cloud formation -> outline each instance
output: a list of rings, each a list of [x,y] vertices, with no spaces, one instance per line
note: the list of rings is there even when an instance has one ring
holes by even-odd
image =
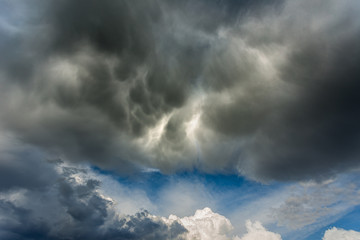
[[[234,228],[229,219],[217,213],[214,213],[210,208],[198,209],[193,216],[186,217],[180,218],[174,215],[170,215],[168,221],[177,221],[181,223],[188,231],[185,235],[187,240],[194,240],[192,239],[201,240],[210,240],[214,239],[219,240],[256,240],[260,239],[265,240],[280,240],[282,239],[280,235],[276,233],[271,232],[265,229],[259,221],[253,222],[249,220],[246,221],[246,225],[247,233],[242,237],[234,236],[233,231]]]
[[[239,240],[254,240],[258,239],[271,240],[280,240],[282,239],[280,235],[279,234],[268,231],[264,228],[260,222],[256,222],[252,223],[251,221],[247,221],[246,224],[246,226],[248,233],[246,234],[241,238],[236,238]]]
[[[230,235],[233,229],[233,227],[231,223],[228,219],[223,216],[213,212],[210,208],[205,208],[195,212],[194,216],[179,218],[174,215],[170,215],[169,219],[174,220],[178,220],[188,231],[187,235],[187,239],[194,239],[209,240],[213,239],[222,240],[227,240],[232,239]]]
[[[141,239],[147,240],[154,239],[176,239],[181,240],[192,239],[222,239],[226,240],[239,239],[233,233],[234,228],[229,219],[219,214],[215,213],[209,208],[195,211],[195,215],[181,218],[175,215],[171,215],[167,218],[153,215],[146,210],[142,210],[132,214],[125,213],[130,210],[122,208],[136,208],[136,201],[141,201],[137,206],[152,206],[146,202],[146,196],[142,196],[136,189],[132,191],[129,197],[142,199],[132,199],[130,204],[125,190],[109,176],[98,174],[86,166],[71,164],[58,159],[45,161],[38,158],[48,158],[40,154],[36,155],[36,149],[31,147],[25,148],[20,144],[21,148],[2,150],[0,155],[11,156],[12,161],[10,166],[14,165],[18,166],[17,171],[9,171],[12,175],[5,180],[9,183],[0,189],[0,238],[5,240],[16,239],[20,240],[41,239]],[[44,170],[47,174],[37,173],[40,179],[38,182],[36,176],[28,176],[31,172],[24,174],[20,169],[28,168],[30,164],[36,164],[38,170]],[[257,222],[255,228],[251,228],[248,222],[248,228],[251,236],[271,235]],[[34,159],[27,156],[28,163],[22,159],[31,151],[34,155]],[[6,166],[7,162],[2,160],[5,169],[12,169]],[[33,184],[31,178],[35,179]],[[181,197],[178,201],[182,201]]]
[[[31,185],[19,184],[9,187],[5,190],[0,191],[0,238],[6,240],[55,239],[147,239],[184,239],[183,235],[187,230],[179,222],[175,221],[168,223],[144,210],[131,215],[125,214],[119,211],[114,200],[107,196],[103,195],[100,189],[102,182],[90,175],[88,169],[69,165],[62,163],[46,163],[38,160],[37,165],[44,165],[53,170],[46,180],[41,182],[47,187],[35,188]],[[28,180],[24,178],[17,181],[24,182]]]
[[[360,238],[360,232],[352,231],[354,230],[349,230],[339,229],[335,227],[332,228],[327,230],[324,235],[323,240],[336,240],[338,239],[355,240]]]
[[[174,1],[127,1],[117,2],[107,1],[49,1],[45,4],[30,4],[25,1],[3,1],[0,23],[0,49],[3,56],[0,60],[1,94],[7,100],[0,103],[0,126],[14,134],[25,143],[37,146],[72,161],[87,161],[98,166],[126,173],[149,167],[168,173],[196,168],[208,172],[234,172],[259,180],[294,180],[310,178],[321,179],[359,165],[359,84],[359,5],[358,1],[301,1],[297,0],[279,1],[187,1],[179,3]]]
[[[324,226],[328,225],[327,221],[337,218],[359,204],[360,200],[359,190],[359,186],[355,183],[357,178],[350,178],[348,179],[341,179],[331,180],[321,183],[315,183],[313,182],[300,184],[300,185],[289,190],[289,194],[278,207],[274,207],[271,212],[272,217],[276,220],[278,224],[294,230],[308,227],[315,223],[319,225],[323,224]]]

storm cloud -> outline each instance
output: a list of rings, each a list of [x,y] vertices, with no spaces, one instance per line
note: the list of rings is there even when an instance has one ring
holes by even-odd
[[[89,174],[87,169],[60,163],[50,163],[39,161],[38,166],[46,166],[54,171],[43,183],[46,187],[34,189],[24,185],[20,188],[8,188],[0,191],[0,237],[5,240],[10,239],[28,240],[33,239],[127,239],[185,239],[184,235],[187,231],[179,221],[165,222],[162,218],[155,216],[144,210],[132,215],[127,215],[120,212],[115,208],[116,203],[112,199],[101,194],[98,190],[100,188],[101,182]],[[15,175],[7,181],[16,180]],[[21,180],[25,182],[31,178]]]
[[[360,110],[359,85],[360,35],[359,3],[355,0],[341,1],[205,1],[190,1],[49,1],[37,3],[2,1],[0,25],[0,49],[2,53],[0,60],[1,93],[0,114],[1,128],[16,135],[20,141],[71,161],[87,161],[97,166],[128,174],[146,168],[156,168],[166,173],[196,169],[207,172],[237,173],[260,181],[275,180],[322,179],[359,165]]]

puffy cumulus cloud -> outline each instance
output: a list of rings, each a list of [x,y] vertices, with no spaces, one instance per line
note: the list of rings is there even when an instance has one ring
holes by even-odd
[[[349,230],[339,229],[335,227],[332,228],[327,230],[324,235],[323,240],[335,240],[340,239],[349,240],[353,240],[360,239],[360,232],[352,231],[354,230]]]
[[[223,216],[213,212],[210,208],[205,208],[195,212],[194,216],[180,218],[174,215],[170,215],[169,218],[171,220],[175,220],[181,222],[184,227],[188,230],[187,239],[212,240],[210,239],[225,240],[231,239],[230,235],[233,229],[233,227],[231,223],[228,219]]]
[[[0,60],[1,97],[8,100],[0,103],[0,126],[17,135],[23,142],[37,146],[71,161],[88,161],[98,166],[126,173],[149,167],[157,168],[164,172],[196,168],[209,172],[236,172],[258,180],[292,180],[308,178],[322,178],[359,165],[359,82],[359,2],[355,0],[341,1],[306,0],[268,1],[186,1],[178,2],[169,0],[157,1],[50,1],[31,4],[25,1],[5,1],[1,3],[2,15],[0,22],[0,49],[3,56]]]
[[[178,221],[189,231],[185,234],[185,238],[189,240],[210,240],[214,239],[219,240],[256,240],[260,239],[267,240],[280,240],[282,239],[280,235],[276,233],[271,232],[265,229],[259,221],[253,222],[249,220],[246,221],[246,225],[247,233],[241,238],[237,236],[234,236],[233,232],[234,228],[229,219],[217,213],[214,213],[210,208],[198,209],[193,216],[186,217],[180,218],[174,215],[170,215],[168,219],[163,219],[169,222]]]
[[[8,178],[7,182],[16,181],[14,185],[3,187],[0,191],[0,238],[5,240],[16,239],[22,240],[33,239],[142,239],[184,239],[183,235],[188,231],[177,220],[169,223],[145,210],[140,211],[134,214],[125,214],[116,207],[119,198],[115,199],[105,195],[101,187],[102,182],[87,168],[67,164],[60,161],[53,163],[47,163],[43,161],[36,162],[39,169],[48,168],[52,169],[51,175],[47,175],[46,179],[41,181],[45,187],[35,189],[32,184],[18,184],[22,182],[30,181],[34,176],[24,176],[18,180],[18,174]],[[26,163],[20,167],[28,167]]]
[[[282,239],[280,235],[279,234],[268,231],[263,227],[261,223],[257,221],[255,222],[247,221],[246,224],[246,226],[248,233],[247,233],[241,238],[235,238],[235,240],[254,240],[258,239],[269,240],[280,240]]]

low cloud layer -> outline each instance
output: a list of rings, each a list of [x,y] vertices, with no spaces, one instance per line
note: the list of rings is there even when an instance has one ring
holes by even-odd
[[[87,161],[101,167],[128,173],[150,167],[168,173],[196,168],[208,172],[234,172],[259,180],[294,180],[310,178],[320,179],[359,166],[359,80],[360,40],[359,1],[301,1],[297,0],[277,1],[187,1],[179,3],[174,1],[117,1],[49,1],[44,4],[31,4],[25,1],[1,1],[0,48],[2,55],[0,61],[1,97],[7,100],[0,103],[0,122],[2,128],[14,134],[24,143],[34,145],[70,161]]]
[[[268,230],[258,221],[246,221],[246,234],[238,234],[245,221],[233,223],[226,217],[214,212],[209,208],[200,209],[184,217],[173,215],[166,217],[154,215],[145,209],[156,209],[153,204],[140,189],[124,186],[110,175],[98,173],[88,166],[69,163],[58,159],[52,159],[31,146],[26,147],[13,141],[0,139],[1,143],[8,142],[12,148],[3,148],[7,144],[2,144],[0,149],[1,167],[8,176],[7,181],[2,183],[0,190],[0,238],[5,240],[58,239],[152,239],[205,240],[209,239],[224,240],[278,240],[282,239],[280,235]],[[293,193],[287,191],[291,197],[282,204],[270,215],[280,223],[288,222],[290,227],[302,227],[304,222],[310,223],[320,217],[326,215],[337,214],[358,203],[358,190],[357,186],[344,190],[336,188],[336,182],[329,181],[324,183],[308,183],[304,185],[304,190],[307,194],[295,189]],[[357,238],[357,232],[334,229],[327,231],[324,236],[324,240],[348,236]],[[167,193],[179,202],[184,201],[181,195],[184,191],[184,186],[170,182],[171,186],[179,190]],[[40,170],[36,174],[23,170],[30,168],[29,164]],[[161,198],[168,199],[165,193],[170,187],[165,187],[160,192]],[[254,218],[259,217],[253,207],[245,206],[253,212]],[[210,190],[203,190],[208,197],[212,194]],[[200,183],[193,182],[191,187],[196,186]],[[307,210],[307,208],[314,213],[312,217]],[[165,202],[162,199],[151,200]],[[342,196],[337,199],[334,195]],[[302,196],[295,196],[294,193]],[[293,200],[297,197],[298,201]]]
[[[100,189],[102,182],[90,176],[89,169],[62,164],[46,163],[38,161],[37,166],[46,166],[53,170],[52,175],[42,182],[42,188],[36,188],[23,184],[16,184],[0,191],[0,238],[6,240],[55,239],[147,239],[185,239],[183,235],[187,232],[186,228],[176,221],[169,223],[145,210],[140,211],[132,215],[125,214],[118,210],[116,201],[107,196],[103,195]],[[23,174],[13,175],[14,180]],[[27,180],[19,178],[19,182],[26,182]]]
[[[168,218],[153,215],[146,210],[139,210],[134,214],[127,214],[131,205],[136,208],[136,201],[144,201],[138,202],[138,206],[152,206],[144,203],[147,197],[142,195],[134,188],[129,195],[121,188],[121,184],[113,180],[110,176],[98,174],[86,166],[70,164],[58,159],[44,161],[38,158],[47,156],[39,154],[33,158],[26,157],[32,161],[28,162],[22,160],[29,150],[34,154],[37,150],[31,147],[27,148],[1,150],[1,155],[11,157],[11,163],[2,160],[2,168],[7,169],[13,180],[0,188],[0,238],[6,240],[56,239],[110,239],[177,240],[209,239],[225,240],[240,239],[233,234],[234,228],[229,219],[219,214],[215,213],[209,208],[196,211],[195,215],[181,218],[171,214]],[[259,222],[252,226],[250,221],[247,225],[249,232],[244,239],[256,239],[257,236],[272,235],[263,228]],[[19,171],[27,168],[29,163],[36,165],[37,169],[44,170],[45,174],[41,175],[41,171],[37,174],[42,181],[37,181],[36,173],[29,177],[27,171]],[[18,171],[12,171],[10,167],[14,165],[18,165]],[[33,178],[34,182],[28,180]]]

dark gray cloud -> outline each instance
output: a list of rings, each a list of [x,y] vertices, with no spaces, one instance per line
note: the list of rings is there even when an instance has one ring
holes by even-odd
[[[352,0],[340,3],[333,1],[207,1],[190,1],[75,1],[48,1],[42,4],[4,1],[0,29],[0,48],[4,56],[0,60],[1,87],[0,94],[9,101],[0,103],[1,127],[15,134],[22,141],[42,148],[51,153],[73,161],[89,161],[95,165],[125,173],[148,167],[158,168],[167,173],[179,170],[198,168],[208,172],[236,172],[260,180],[291,180],[309,178],[322,178],[359,165],[359,109],[359,70],[357,66],[360,54],[358,3]]]
[[[311,18],[299,23],[291,23],[296,30],[309,25],[302,33],[294,33],[290,42],[291,46],[286,62],[280,64],[279,71],[280,77],[285,83],[290,85],[292,95],[280,105],[272,105],[270,114],[266,114],[267,120],[245,148],[244,158],[250,158],[256,165],[250,163],[256,170],[258,177],[273,178],[283,180],[305,178],[324,178],[350,168],[358,166],[359,160],[359,143],[360,131],[358,124],[360,113],[358,106],[360,99],[358,93],[360,72],[356,63],[360,60],[359,29],[357,13],[350,7],[359,7],[354,5],[343,5],[332,2],[329,6],[321,4],[314,10],[310,11]],[[333,11],[337,7],[342,10],[335,14],[336,19],[325,17],[325,11]],[[283,23],[285,29],[290,27]],[[300,9],[298,15],[303,14]],[[316,12],[319,16],[317,20]],[[283,38],[288,41],[287,37]]]
[[[4,2],[12,15],[23,14],[27,15],[24,26],[13,25],[13,18],[5,18],[4,25],[9,25],[16,30],[4,29],[4,42],[1,49],[18,49],[15,53],[9,50],[8,54],[9,58],[3,60],[3,84],[10,88],[14,87],[14,79],[18,80],[20,95],[28,99],[5,104],[2,122],[20,135],[24,141],[58,151],[70,158],[80,160],[89,159],[103,165],[110,161],[116,161],[121,169],[127,171],[133,167],[133,159],[142,159],[141,152],[135,156],[131,141],[145,135],[149,128],[154,127],[164,115],[184,105],[191,87],[199,74],[201,68],[202,56],[207,44],[205,40],[197,39],[198,32],[194,32],[188,25],[180,26],[176,19],[181,13],[171,13],[169,8],[175,3],[167,2],[162,3],[154,1],[146,3],[125,1],[120,2],[106,1],[100,4],[95,1],[65,1],[59,2],[51,1],[40,7],[28,6],[24,4]],[[27,6],[30,10],[19,13],[16,5]],[[192,6],[183,5],[183,11]]]
[[[34,189],[40,189],[49,187],[56,179],[53,178],[54,170],[50,167],[46,165],[41,164],[41,161],[38,160],[39,155],[32,156],[34,153],[25,152],[21,154],[16,154],[8,156],[2,152],[2,156],[0,158],[0,191],[12,190],[21,188]],[[36,168],[33,166],[38,166]]]
[[[28,240],[33,239],[128,239],[183,239],[183,234],[188,231],[178,222],[166,223],[160,218],[152,215],[145,210],[132,215],[124,215],[116,211],[113,202],[97,192],[101,182],[91,177],[86,170],[76,167],[67,167],[61,163],[56,164],[39,161],[37,165],[41,171],[42,167],[53,168],[52,176],[42,181],[49,187],[35,189],[25,184],[15,189],[10,187],[0,190],[0,238],[5,240],[10,239]],[[17,181],[16,176],[8,177],[7,181]],[[31,180],[31,176],[21,181],[25,182]],[[27,166],[20,162],[21,167]]]

